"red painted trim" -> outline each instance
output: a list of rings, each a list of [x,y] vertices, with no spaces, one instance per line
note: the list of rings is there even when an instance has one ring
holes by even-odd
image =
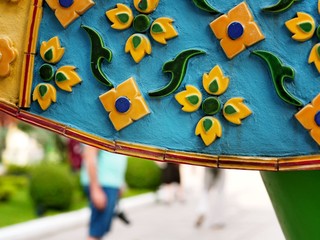
[[[189,156],[187,152],[185,154],[181,155],[181,153],[177,152],[179,153],[166,153],[166,160],[167,158],[171,159],[184,160],[196,161],[200,160],[204,162],[218,162],[218,156],[210,156],[198,154],[197,156],[191,156],[192,152]]]
[[[32,48],[34,31],[36,18],[38,9],[37,3],[38,5],[38,0],[34,0],[33,9],[32,20],[30,28],[28,32],[29,32],[29,37],[28,44],[27,53],[25,53],[26,57],[26,65],[24,75],[22,94],[21,106],[24,107],[25,107],[26,103],[26,97],[30,97],[25,95],[27,95],[28,85],[28,79],[30,63],[30,56]]]
[[[22,111],[18,114],[17,118],[23,121],[25,121],[32,124],[33,125],[44,128],[48,130],[52,131],[59,134],[64,134],[65,128],[65,126],[54,122],[49,121],[26,112]]]
[[[282,162],[280,163],[280,167],[285,168],[291,167],[295,167],[303,165],[310,166],[310,167],[314,165],[320,165],[320,159],[316,160],[302,160],[290,162]]]
[[[240,156],[239,155],[239,160],[218,160],[219,164],[234,166],[239,165],[244,165],[253,167],[257,169],[258,170],[263,170],[266,168],[271,169],[278,170],[278,163],[270,162],[267,161],[269,160],[262,160],[262,161],[257,159],[257,160],[250,162],[250,160],[249,160],[245,162],[240,159],[242,157]],[[256,162],[259,161],[261,162]]]
[[[64,132],[64,135],[71,138],[76,139],[82,142],[90,143],[93,145],[100,146],[106,149],[116,150],[115,149],[115,144],[112,145],[102,140],[96,139],[93,138],[80,133],[70,129],[66,128]]]
[[[155,151],[143,149],[139,148],[139,146],[135,147],[131,147],[123,145],[120,144],[122,143],[117,143],[116,141],[116,153],[118,149],[121,152],[129,152],[137,156],[139,156],[144,155],[147,159],[149,155],[150,160],[151,159],[164,160],[165,156],[164,157],[166,150],[159,149],[159,151]]]
[[[218,162],[218,166],[222,168],[228,168],[250,170],[273,171],[301,170],[316,169],[320,170],[320,159],[311,159],[315,157],[310,154],[310,160],[306,159],[309,156],[304,156],[304,159],[299,160],[299,156],[291,158],[297,158],[292,160],[278,159],[273,157],[269,160],[265,157],[262,159],[248,159],[244,156],[239,156],[239,159],[232,160],[218,159],[215,161],[216,156],[213,156],[211,161],[210,156],[193,153],[180,152],[154,148],[154,151],[151,146],[143,146],[132,143],[123,143],[123,144],[106,140],[80,131],[47,119],[38,116],[26,111],[20,110],[17,107],[0,101],[0,110],[8,114],[21,120],[37,126],[57,133],[103,149],[109,151],[124,152],[128,155],[147,158],[152,160],[179,163],[184,163],[201,166],[215,166]],[[131,146],[126,146],[126,144],[133,145]],[[223,156],[225,159],[227,156]]]

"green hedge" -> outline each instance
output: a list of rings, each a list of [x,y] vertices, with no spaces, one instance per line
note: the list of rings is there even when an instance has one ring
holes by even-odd
[[[42,215],[46,210],[50,209],[61,210],[65,210],[69,208],[71,204],[74,190],[74,184],[73,179],[70,173],[64,169],[56,165],[52,164],[44,164],[37,166],[30,171],[30,195],[37,209],[39,215]]]
[[[160,186],[161,182],[161,170],[157,164],[155,162],[138,158],[130,157],[128,159],[128,164],[126,174],[126,182],[128,186],[128,187],[132,188],[141,189],[148,189],[155,190]]]
[[[4,202],[9,201],[14,194],[20,189],[28,186],[28,180],[26,177],[22,176],[12,176],[2,175],[4,176],[0,176],[0,202]]]

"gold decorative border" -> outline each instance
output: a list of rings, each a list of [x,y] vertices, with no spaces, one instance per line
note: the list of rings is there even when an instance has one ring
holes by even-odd
[[[298,156],[281,158],[269,157],[226,156],[216,156],[212,155],[178,151],[167,149],[163,149],[151,146],[137,144],[117,141],[111,141],[70,127],[35,115],[10,104],[0,101],[0,110],[14,117],[31,124],[54,132],[59,134],[65,136],[110,152],[114,152],[126,155],[138,157],[157,161],[179,163],[210,167],[216,167],[228,169],[256,170],[263,171],[278,171],[301,170],[320,170],[320,155]]]
[[[20,84],[19,107],[24,108],[29,108],[31,104],[31,90],[33,78],[34,61],[36,50],[36,46],[40,24],[42,18],[43,8],[42,9],[43,0],[31,0],[31,6],[29,12],[28,24],[26,36],[26,43],[24,49],[23,65]]]

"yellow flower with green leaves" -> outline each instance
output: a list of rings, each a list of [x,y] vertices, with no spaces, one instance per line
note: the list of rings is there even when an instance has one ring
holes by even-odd
[[[57,71],[55,65],[61,60],[66,49],[62,48],[58,37],[53,37],[47,42],[42,42],[40,49],[40,54],[45,63],[40,67],[39,72],[40,77],[45,83],[41,83],[36,86],[33,92],[33,101],[38,101],[41,108],[44,111],[48,109],[52,103],[57,101],[57,96],[56,89],[53,85],[49,83],[53,80],[58,88],[68,92],[72,92],[72,88],[76,85],[82,82],[81,78],[76,72],[76,67],[72,66],[62,66]]]
[[[41,57],[45,62],[49,63],[54,64],[60,61],[64,54],[65,50],[65,49],[61,47],[60,41],[58,37],[57,36],[52,38],[47,42],[46,41],[42,42],[40,49],[40,53]]]
[[[56,94],[56,90],[53,85],[46,83],[39,83],[34,90],[33,95],[33,101],[38,101],[39,104],[42,110],[47,110],[52,103],[52,102],[56,102],[57,97]]]
[[[226,92],[229,86],[229,78],[225,77],[220,67],[217,64],[210,72],[204,74],[202,84],[204,89],[210,96],[203,100],[202,92],[196,87],[191,85],[187,85],[185,90],[176,94],[175,97],[179,104],[183,106],[182,110],[186,112],[195,112],[201,108],[206,116],[199,120],[196,126],[195,134],[200,136],[206,146],[210,145],[218,138],[222,137],[222,125],[220,121],[213,116],[222,110],[223,115],[227,121],[237,125],[241,125],[243,119],[247,118],[253,112],[243,103],[244,99],[242,98],[232,98],[225,103],[223,107],[218,97],[219,96]]]
[[[292,39],[293,39],[300,42],[304,42],[310,40],[315,34],[319,39],[320,37],[320,27],[319,25],[317,29],[316,27],[316,22],[313,17],[309,14],[304,12],[298,12],[296,17],[287,21],[285,24],[289,31],[293,34]],[[320,74],[320,45],[319,43],[315,45],[314,46],[311,50],[308,61],[309,64],[314,63],[314,64]],[[318,1],[318,11],[320,14],[320,1]]]
[[[138,63],[144,58],[146,54],[151,54],[152,50],[151,42],[146,34],[149,31],[152,38],[156,41],[161,44],[167,44],[167,40],[171,39],[179,35],[173,26],[173,19],[166,17],[162,17],[158,18],[152,22],[148,14],[149,14],[156,10],[160,0],[133,0],[134,6],[139,13],[135,17],[132,10],[128,6],[124,4],[118,3],[115,8],[107,11],[106,15],[112,24],[111,27],[117,30],[124,30],[132,27],[136,33],[130,36],[126,42],[125,47],[125,52],[130,53],[134,61]]]

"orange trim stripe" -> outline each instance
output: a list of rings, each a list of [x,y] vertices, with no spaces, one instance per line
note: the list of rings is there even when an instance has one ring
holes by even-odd
[[[20,88],[19,107],[24,108],[29,108],[31,103],[31,90],[33,78],[34,60],[34,55],[36,51],[36,46],[40,24],[42,16],[42,0],[34,0],[30,3],[31,5],[29,14],[29,18],[26,39],[27,39],[25,49],[23,64],[21,80],[20,84]]]
[[[144,158],[152,160],[178,163],[182,163],[201,166],[216,167],[230,169],[257,170],[262,171],[277,171],[300,170],[320,170],[320,155],[301,156],[297,156],[285,158],[263,157],[229,156],[215,156],[204,154],[191,153],[158,148],[150,146],[121,142],[115,142],[101,138],[67,126],[54,121],[48,120],[23,110],[20,110],[15,106],[0,101],[0,110],[8,114],[21,120],[34,125],[60,134],[65,136],[102,149],[111,152],[117,152],[132,156]]]

